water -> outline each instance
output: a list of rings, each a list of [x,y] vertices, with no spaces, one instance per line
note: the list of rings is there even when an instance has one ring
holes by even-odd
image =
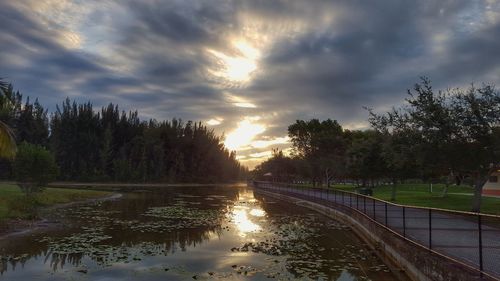
[[[262,196],[245,187],[178,187],[172,188],[154,189],[125,194],[118,200],[92,203],[55,210],[50,214],[51,219],[62,221],[62,226],[23,236],[13,237],[0,242],[0,280],[210,280],[309,280],[397,280],[387,267],[344,225],[319,214],[289,203]]]

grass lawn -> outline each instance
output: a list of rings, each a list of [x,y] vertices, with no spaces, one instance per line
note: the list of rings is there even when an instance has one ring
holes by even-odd
[[[103,197],[111,194],[111,192],[87,190],[83,190],[59,188],[47,188],[42,192],[36,195],[31,200],[25,196],[17,185],[11,184],[0,184],[0,221],[10,218],[19,218],[24,219],[32,216],[32,210],[37,206],[50,206],[56,204],[66,203],[89,199]]]
[[[447,197],[442,197],[442,192],[444,188],[444,184],[437,184],[433,185],[433,192],[429,193],[429,184],[399,184],[397,187],[396,200],[394,203],[406,205],[447,209],[462,211],[471,211],[472,207],[473,192],[473,188],[468,186],[449,186]],[[500,198],[482,197],[482,203],[481,212],[491,214],[500,215]],[[389,201],[391,197],[392,186],[380,186],[374,188],[373,193],[374,197],[384,200]],[[340,190],[355,192],[356,187],[353,185],[334,185],[333,188]]]

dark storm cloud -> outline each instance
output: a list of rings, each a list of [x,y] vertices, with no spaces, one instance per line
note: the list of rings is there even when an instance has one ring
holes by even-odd
[[[21,43],[28,45],[37,47],[46,50],[57,47],[57,44],[45,37],[41,32],[41,27],[35,22],[21,13],[21,12],[11,7],[5,2],[0,4],[2,15],[0,18],[0,26],[2,26],[2,49],[6,48],[11,51],[16,48],[13,44],[13,39],[17,39]],[[9,42],[12,44],[4,44]]]
[[[449,87],[454,85],[448,83],[463,83],[494,71],[499,65],[499,37],[494,35],[499,31],[498,25],[469,33],[462,31],[462,26],[470,23],[460,21],[456,13],[466,12],[470,7],[467,2],[452,2],[427,4],[387,1],[386,5],[382,5],[378,2],[348,8],[352,13],[337,22],[324,34],[305,34],[301,37],[283,41],[276,44],[266,62],[266,75],[254,83],[253,90],[257,96],[259,91],[272,92],[274,100],[264,97],[261,103],[268,105],[269,110],[282,104],[302,104],[303,111],[298,115],[310,116],[309,112],[314,111],[313,115],[325,117],[329,116],[346,122],[367,119],[361,106],[378,107],[386,107],[388,103],[402,102],[406,90],[423,75],[436,76],[440,86]],[[452,32],[450,42],[444,47],[444,54],[433,54],[434,43],[433,36],[440,31]],[[405,69],[395,73],[393,69]],[[457,81],[456,77],[460,77],[463,82]]]
[[[455,39],[454,44],[450,45],[449,53],[446,60],[436,67],[434,75],[443,80],[448,80],[453,79],[452,81],[456,83],[465,82],[495,82],[499,83],[500,81],[476,81],[482,77],[489,74],[496,74],[496,78],[500,80],[500,22],[481,32],[473,34],[469,37],[465,38]]]
[[[178,43],[195,44],[206,43],[217,37],[217,32],[224,28],[224,25],[231,23],[231,12],[224,1],[196,2],[193,6],[183,5],[173,2],[155,1],[148,4],[141,2],[132,2],[131,9],[138,20],[138,26],[142,27],[142,31],[152,33],[158,36],[170,39]]]
[[[362,127],[367,115],[362,106],[383,110],[403,101],[406,91],[423,75],[430,76],[436,88],[460,86],[472,82],[500,83],[500,4],[488,0],[432,1],[354,1],[350,0],[272,1],[265,0],[239,1],[226,0],[206,1],[187,0],[183,1],[87,1],[58,8],[58,0],[44,10],[38,6],[44,1],[0,1],[0,77],[6,77],[27,95],[37,96],[51,108],[67,96],[81,100],[90,100],[99,107],[113,101],[126,109],[138,109],[143,116],[161,119],[176,117],[204,120],[217,117],[225,119],[219,130],[231,130],[244,116],[260,116],[267,129],[263,135],[273,137],[285,135],[287,125],[301,118],[334,118],[351,127]],[[234,58],[241,54],[233,45],[238,38],[245,40],[262,52],[251,80],[242,84],[214,77],[213,72],[220,70],[220,63],[210,49]],[[232,96],[240,97],[257,106],[253,108],[236,107],[234,101],[227,100]],[[80,35],[76,40],[72,33]]]
[[[69,83],[72,78],[78,77],[82,78],[91,77],[111,77],[112,73],[107,72],[99,65],[97,57],[71,51],[63,47],[57,40],[57,33],[43,26],[32,18],[6,3],[0,3],[0,24],[1,28],[0,33],[0,60],[2,76],[13,82],[16,87],[22,89],[25,94],[39,97],[43,103],[52,102],[51,107],[56,100],[57,102],[70,93],[65,93],[58,87],[65,83]],[[89,84],[79,89],[84,93],[89,90]]]

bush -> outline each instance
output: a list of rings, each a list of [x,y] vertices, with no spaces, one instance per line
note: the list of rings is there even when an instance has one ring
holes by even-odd
[[[8,216],[12,218],[27,219],[33,219],[37,218],[37,208],[40,204],[37,202],[37,198],[34,196],[21,196],[15,200],[11,200],[7,202]]]
[[[41,146],[24,142],[18,147],[18,151],[14,163],[14,171],[16,180],[22,191],[28,195],[33,193],[42,191],[44,186],[46,186],[49,182],[54,180],[58,172],[58,168],[55,162],[54,158],[50,152]]]

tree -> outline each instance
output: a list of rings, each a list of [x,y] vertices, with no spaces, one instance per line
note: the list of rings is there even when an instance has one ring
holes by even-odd
[[[12,131],[7,124],[6,124],[1,121],[0,122],[0,157],[7,158],[12,158],[15,156],[17,148],[16,149],[16,144],[14,136]]]
[[[459,129],[456,122],[454,111],[451,107],[451,101],[454,94],[452,90],[434,92],[429,78],[421,77],[421,83],[415,84],[413,90],[408,90],[407,106],[390,111],[383,116],[379,116],[370,111],[371,116],[369,120],[373,127],[384,133],[391,133],[393,137],[398,137],[396,143],[402,147],[387,147],[390,158],[399,161],[407,159],[401,153],[411,154],[414,162],[418,163],[421,178],[430,180],[444,176],[449,177],[457,172],[458,168],[454,160],[457,136]],[[446,195],[450,181],[446,181],[446,187],[442,195]],[[406,164],[400,163],[391,168],[402,168]],[[395,155],[396,150],[401,150]]]
[[[499,164],[500,154],[497,142],[498,137],[496,132],[500,126],[500,93],[491,86],[485,85],[477,89],[473,84],[468,90],[458,89],[435,93],[432,88],[428,79],[422,78],[421,84],[416,84],[413,92],[409,90],[408,105],[391,111],[382,115],[378,115],[371,112],[370,122],[375,129],[398,137],[402,142],[402,150],[396,148],[395,153],[410,153],[415,159],[422,178],[446,177],[446,188],[454,178],[458,184],[466,174],[474,179],[475,187],[473,211],[479,211],[482,188],[491,170]],[[404,168],[405,164],[398,163],[399,168]]]
[[[339,176],[342,169],[345,165],[345,157],[347,148],[343,129],[336,120],[328,119],[320,122],[318,119],[313,119],[308,121],[298,120],[293,124],[288,127],[288,135],[292,142],[294,155],[306,161],[310,167],[313,185],[322,182],[321,178],[325,178],[326,185],[330,186],[330,180],[335,176]]]
[[[272,175],[273,181],[282,182],[290,182],[297,177],[297,160],[284,155],[283,151],[276,149],[272,149],[272,157],[260,164],[256,167],[253,173],[255,178],[260,179],[264,179],[264,174],[271,173]]]
[[[419,175],[418,171],[419,167],[415,159],[418,159],[418,153],[412,141],[417,137],[413,135],[411,131],[401,131],[391,134],[385,133],[383,138],[382,157],[384,160],[386,172],[385,171],[385,176],[391,180],[392,184],[391,200],[396,201],[396,185],[398,181],[403,181],[410,178],[417,178]]]
[[[137,111],[126,112],[120,111],[117,105],[111,104],[96,111],[90,102],[80,103],[67,99],[61,104],[56,106],[56,111],[49,116],[47,111],[37,99],[33,104],[29,97],[25,98],[9,84],[0,81],[2,92],[0,96],[0,155],[13,150],[6,145],[15,145],[14,138],[18,143],[25,142],[49,148],[60,168],[60,180],[95,181],[171,182],[225,182],[238,180],[246,171],[236,159],[236,154],[226,149],[223,143],[223,137],[217,135],[202,124],[189,121],[185,123],[178,119],[159,121],[154,120],[142,121]],[[7,178],[11,177],[12,163],[6,159],[0,159],[0,174]]]
[[[19,145],[17,154],[15,159],[14,166],[15,177],[21,189],[28,195],[42,191],[45,186],[56,178],[58,172],[58,168],[51,153],[40,145],[35,145],[24,142]]]
[[[7,124],[0,120],[0,157],[9,158],[14,158],[16,151],[16,144],[15,140],[14,135],[11,129]],[[4,82],[0,77],[0,100],[3,102],[0,102],[0,106],[3,110],[6,99],[3,97],[8,88],[8,83]]]
[[[382,178],[387,174],[386,164],[383,153],[384,136],[379,132],[372,130],[365,131],[358,131],[350,133],[352,141],[348,151],[349,157],[349,163],[348,167],[353,177],[362,180],[362,186],[370,185],[373,188],[376,180]]]
[[[481,204],[481,196],[483,187],[486,182],[491,171],[499,166],[500,154],[498,143],[498,133],[500,126],[500,92],[495,90],[494,86],[486,85],[477,89],[473,84],[467,91],[458,91],[454,98],[452,105],[456,121],[460,130],[457,138],[459,147],[458,151],[459,159],[467,159],[467,161],[460,161],[461,169],[464,173],[468,173],[474,180],[474,198],[472,211],[479,212]]]
[[[47,112],[37,100],[32,105],[28,97],[23,106],[23,97],[19,91],[15,92],[11,84],[5,82],[0,79],[0,155],[4,154],[5,157],[13,158],[16,150],[16,141],[19,143],[25,141],[38,144],[47,145],[48,139],[48,121]]]

